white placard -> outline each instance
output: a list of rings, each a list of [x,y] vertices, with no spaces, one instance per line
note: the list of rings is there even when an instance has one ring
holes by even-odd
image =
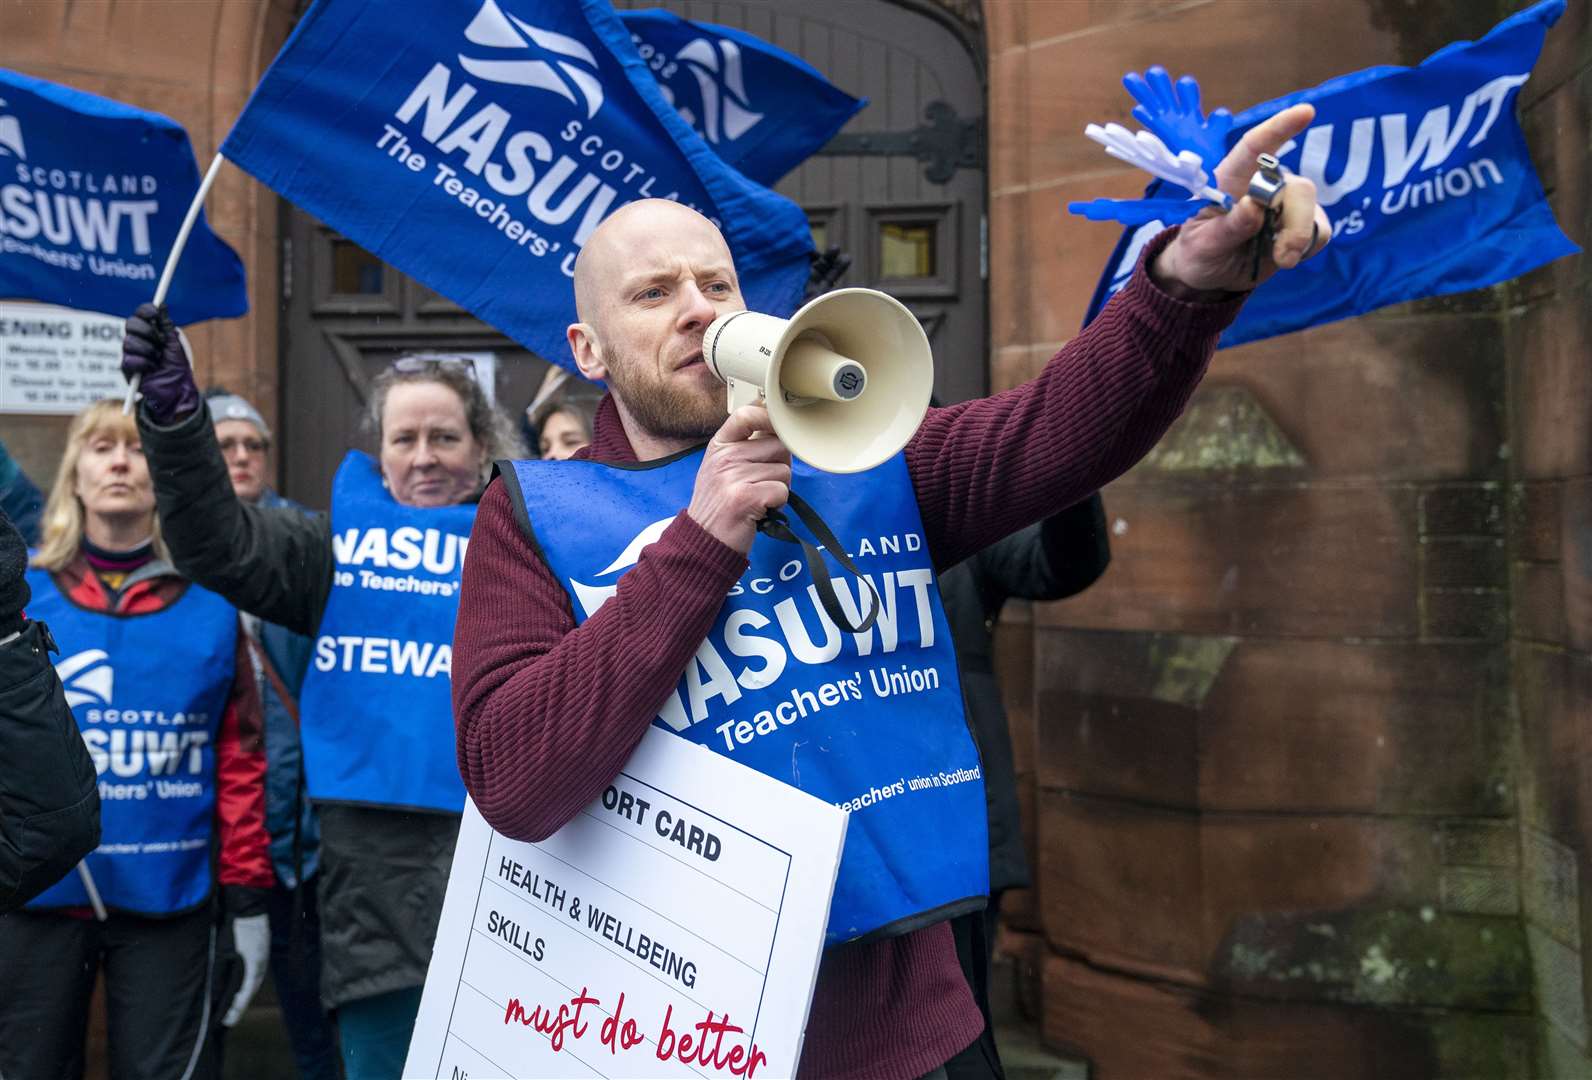
[[[127,387],[120,370],[124,318],[37,303],[0,302],[0,413],[74,414],[93,402],[122,395]]]
[[[560,831],[540,844],[510,841],[490,829],[472,803],[467,803],[438,934],[403,1076],[467,1080],[491,1077],[544,1078],[788,1077],[795,1075],[846,827],[844,811],[670,733],[652,728],[609,790]]]

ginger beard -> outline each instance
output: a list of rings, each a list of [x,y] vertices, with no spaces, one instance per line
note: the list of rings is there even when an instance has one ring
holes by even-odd
[[[700,359],[682,369],[669,369],[661,359],[654,363],[629,357],[610,357],[608,361],[608,383],[637,424],[654,436],[673,439],[702,440],[710,437],[728,420],[726,387]],[[700,355],[700,340],[696,346]]]

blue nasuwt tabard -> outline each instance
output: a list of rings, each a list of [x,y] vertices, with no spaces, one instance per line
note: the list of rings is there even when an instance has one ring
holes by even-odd
[[[903,933],[984,904],[988,881],[985,802],[978,754],[967,727],[955,656],[905,459],[899,455],[873,470],[853,475],[827,474],[795,461],[793,490],[821,513],[881,597],[876,625],[861,634],[844,633],[824,612],[800,547],[759,534],[750,553],[750,566],[728,596],[711,630],[654,723],[852,812],[826,936],[829,944]],[[568,591],[577,622],[583,622],[615,593],[618,581],[689,501],[703,452],[698,450],[643,466],[616,466],[587,461],[520,461],[500,466],[523,523],[558,582]],[[839,601],[855,625],[873,602],[867,589],[825,556]]]
[[[374,460],[354,451],[345,458],[334,480],[331,515],[334,556],[333,587],[317,633],[301,699],[302,739],[308,793],[313,800],[461,813],[466,794],[457,768],[450,691],[452,640],[463,561],[476,511],[474,504],[431,508],[401,506],[383,486]]]
[[[34,594],[28,615],[47,624],[64,650],[56,665],[71,707],[100,777],[102,842],[84,861],[107,908],[125,913],[159,916],[187,911],[203,903],[212,892],[211,853],[216,797],[215,746],[233,682],[238,618],[234,608],[216,595],[191,584],[175,603],[158,612],[127,616],[88,610],[65,598],[48,573],[35,569],[27,575]],[[79,874],[73,872],[36,898],[28,908],[88,907],[90,902]]]

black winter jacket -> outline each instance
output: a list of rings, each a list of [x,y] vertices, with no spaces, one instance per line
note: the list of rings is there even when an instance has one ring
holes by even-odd
[[[1110,561],[1109,542],[1102,503],[1098,493],[1087,500],[1009,536],[940,574],[939,586],[957,653],[971,727],[981,756],[989,823],[991,894],[1031,884],[1021,829],[1011,737],[993,666],[993,630],[1006,599],[1055,600],[1078,594],[1099,579]]]
[[[100,842],[100,803],[95,770],[48,655],[55,645],[43,623],[28,621],[19,636],[0,646],[0,914],[23,904],[63,877]]]
[[[333,573],[332,527],[329,518],[292,509],[255,507],[236,499],[207,407],[169,427],[156,426],[140,408],[139,421],[142,443],[154,480],[162,532],[180,572],[244,610],[300,634],[315,637],[327,604]],[[423,985],[435,937],[460,820],[458,815],[320,802],[321,845],[322,998],[328,1009],[375,995]]]

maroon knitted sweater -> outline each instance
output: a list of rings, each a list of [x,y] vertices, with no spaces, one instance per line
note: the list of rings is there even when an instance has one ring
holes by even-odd
[[[748,561],[681,514],[620,580],[617,594],[577,629],[568,598],[517,525],[505,488],[495,480],[481,500],[464,570],[452,664],[459,768],[485,820],[508,837],[541,840],[569,821],[617,775],[701,642]],[[1177,416],[1207,366],[1217,338],[1242,303],[1190,304],[1171,299],[1148,279],[1141,265],[1135,276],[1091,326],[1060,351],[1036,380],[995,397],[931,411],[905,452],[936,567],[948,567],[1010,532],[1088,496],[1142,458]],[[883,942],[828,949],[819,972],[800,1069],[800,1077],[829,1080],[910,1080],[939,1066],[978,1036],[983,1022],[959,967],[948,923]],[[614,462],[637,461],[610,398],[603,400],[589,457]],[[1152,258],[1171,237],[1164,233],[1145,253]]]

